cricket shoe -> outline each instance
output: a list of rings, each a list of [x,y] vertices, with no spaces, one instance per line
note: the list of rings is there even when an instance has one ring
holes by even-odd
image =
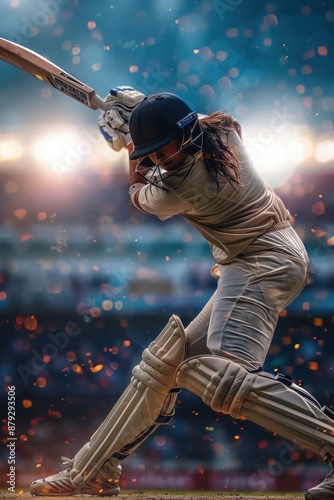
[[[81,487],[77,487],[73,485],[70,479],[70,472],[73,464],[73,460],[65,457],[61,457],[66,468],[57,474],[42,478],[32,482],[30,489],[30,493],[34,496],[73,496],[77,495],[98,496],[111,496],[118,495],[120,491],[118,483],[122,470],[118,460],[112,458],[105,462],[104,464],[95,476]]]
[[[332,470],[328,473],[323,481],[316,486],[308,490],[305,495],[305,500],[334,500],[334,464],[330,464],[332,465]]]

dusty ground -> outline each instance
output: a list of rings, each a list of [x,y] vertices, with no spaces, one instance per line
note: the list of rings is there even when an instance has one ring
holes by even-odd
[[[304,494],[273,494],[265,494],[261,493],[257,494],[236,493],[236,494],[213,492],[204,492],[172,493],[164,490],[156,492],[147,491],[133,491],[120,494],[116,500],[201,500],[281,500],[304,500]],[[43,500],[50,500],[50,497],[32,497],[28,492],[14,494],[7,492],[2,492],[0,495],[0,500],[8,500],[13,499],[30,500],[34,499]],[[87,496],[77,497],[76,495],[75,500],[87,500]],[[56,498],[60,498],[64,500],[73,500],[73,497],[53,497]]]

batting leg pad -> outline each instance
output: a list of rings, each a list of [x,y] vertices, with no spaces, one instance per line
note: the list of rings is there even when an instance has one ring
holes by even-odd
[[[74,458],[73,465],[70,475],[73,485],[81,486],[95,475],[104,463],[112,456],[117,456],[117,452],[129,452],[128,444],[132,450],[136,447],[137,439],[141,442],[143,435],[159,418],[166,409],[166,399],[175,385],[175,372],[180,363],[184,360],[186,344],[185,332],[181,320],[176,316],[172,316],[166,326],[154,341],[144,350],[140,364],[133,369],[131,381],[129,385],[100,426],[92,436],[89,442],[84,445]]]
[[[126,444],[126,445],[117,452],[113,454],[112,459],[123,460],[129,455],[145,441],[152,434],[162,425],[168,425],[175,413],[174,407],[178,396],[181,390],[181,389],[176,387],[171,389],[164,403],[160,413],[156,419],[153,424],[146,428],[142,433],[135,437],[135,439]]]
[[[315,401],[309,400],[290,387],[277,380],[269,374],[251,373],[234,362],[215,356],[200,356],[185,361],[179,367],[176,374],[176,382],[178,386],[188,389],[197,395],[215,411],[228,414],[234,418],[245,418],[263,427],[268,430],[296,443],[302,448],[310,450],[321,455],[326,461],[334,458],[334,421],[322,411]]]

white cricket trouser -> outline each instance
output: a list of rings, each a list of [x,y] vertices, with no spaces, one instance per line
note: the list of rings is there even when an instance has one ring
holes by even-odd
[[[271,343],[280,313],[304,288],[308,274],[308,258],[304,245],[293,228],[290,227],[268,233],[256,239],[246,252],[226,265],[219,265],[220,275],[215,293],[199,314],[186,329],[188,348],[186,357],[210,352],[215,355],[230,359],[249,370],[255,370],[262,367]]]

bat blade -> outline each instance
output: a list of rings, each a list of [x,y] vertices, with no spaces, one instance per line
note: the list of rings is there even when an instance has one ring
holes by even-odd
[[[72,98],[80,102],[91,109],[106,109],[104,101],[96,94],[95,90],[66,72],[61,68],[57,66],[50,61],[39,54],[25,47],[8,40],[0,38],[0,59],[30,74],[36,78],[48,84]]]

